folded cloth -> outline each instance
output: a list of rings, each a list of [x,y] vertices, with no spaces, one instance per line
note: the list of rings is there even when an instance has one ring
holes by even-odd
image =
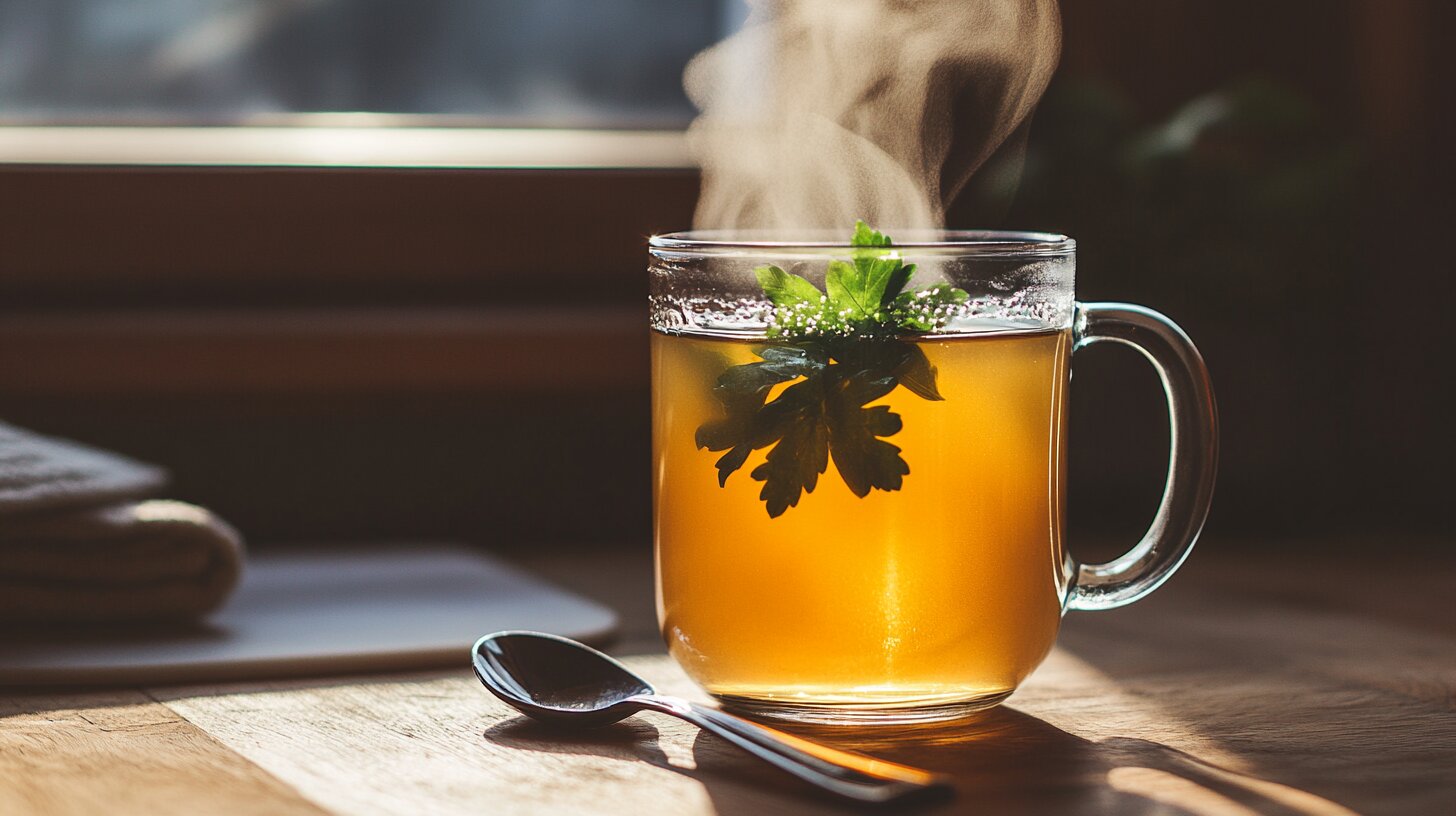
[[[143,499],[167,483],[165,470],[71,442],[51,439],[0,423],[0,624],[50,622],[72,623],[196,618],[221,606],[236,585],[241,572],[243,545],[237,532],[206,509],[181,502]]]
[[[0,517],[65,508],[91,506],[147,496],[166,485],[168,475],[161,468],[69,441],[46,437],[0,422]]]

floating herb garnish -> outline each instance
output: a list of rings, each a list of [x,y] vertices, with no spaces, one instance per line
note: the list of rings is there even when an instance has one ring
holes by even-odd
[[[944,284],[906,291],[916,266],[904,264],[887,236],[859,221],[852,239],[851,261],[830,260],[823,292],[807,279],[769,264],[754,271],[774,310],[768,335],[779,342],[754,349],[761,361],[730,367],[718,378],[713,392],[724,409],[722,417],[699,426],[695,439],[698,448],[725,452],[716,462],[720,486],[744,464],[752,451],[770,447],[764,462],[750,472],[751,478],[764,483],[759,495],[771,517],[777,517],[814,490],[830,459],[850,490],[861,499],[872,490],[897,491],[910,470],[898,447],[884,440],[902,429],[901,417],[886,406],[868,406],[900,386],[926,400],[943,400],[936,386],[936,371],[919,347],[901,338],[942,327],[953,307],[968,300],[967,292]],[[772,401],[767,398],[775,386],[790,383]]]

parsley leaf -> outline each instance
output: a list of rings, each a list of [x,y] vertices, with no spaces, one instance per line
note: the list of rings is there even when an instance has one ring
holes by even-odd
[[[770,517],[778,517],[815,489],[830,460],[852,493],[863,498],[872,490],[899,491],[910,469],[897,446],[884,440],[902,430],[902,418],[884,405],[869,405],[901,387],[926,400],[943,401],[936,382],[936,370],[919,346],[902,338],[904,333],[930,332],[943,327],[969,294],[946,283],[906,292],[916,266],[904,263],[888,237],[859,220],[851,242],[851,259],[829,261],[823,293],[810,280],[770,264],[753,270],[773,309],[768,335],[783,342],[754,349],[761,361],[730,367],[718,378],[713,391],[723,410],[720,417],[700,425],[694,438],[698,447],[723,453],[716,462],[720,487],[759,449],[770,449],[749,477],[763,484],[759,495]],[[772,401],[767,398],[776,387],[786,385]]]
[[[896,377],[882,368],[825,363],[813,350],[794,346],[774,346],[758,350],[764,362],[732,367],[721,376],[714,390],[724,408],[724,418],[700,426],[695,437],[698,447],[727,451],[717,462],[720,486],[745,463],[752,450],[771,447],[764,461],[750,473],[751,478],[764,483],[759,494],[771,518],[798,504],[803,493],[812,493],[832,456],[837,470],[851,490],[863,498],[871,489],[898,490],[909,469],[896,446],[880,439],[900,431],[901,419],[886,406],[864,407],[897,387]],[[772,387],[795,376],[800,371],[803,377],[790,385],[771,401],[763,401]]]
[[[755,269],[755,275],[765,293],[776,306],[789,308],[802,304],[819,304],[824,296],[813,283],[800,276],[789,273],[776,265],[765,265]]]
[[[929,401],[941,401],[945,398],[939,393],[936,381],[937,370],[930,362],[922,349],[912,344],[898,344],[904,347],[906,352],[902,360],[894,367],[893,372],[898,384],[920,397]]]
[[[764,404],[774,385],[814,374],[829,364],[827,357],[813,347],[783,346],[762,348],[758,353],[764,362],[729,367],[718,379],[713,391],[725,409],[723,419],[702,424],[696,431],[695,442],[699,448],[727,452],[716,462],[720,486],[724,485],[729,475],[743,466],[752,451],[770,445],[785,435],[784,423],[796,419],[780,404]],[[782,403],[782,395],[775,403]]]
[[[864,407],[868,403],[883,397],[897,386],[894,376],[879,376],[882,372],[865,370],[856,372],[841,383],[827,402],[826,418],[829,426],[829,446],[836,468],[853,493],[862,498],[873,489],[892,491],[901,489],[903,476],[909,474],[909,466],[900,456],[900,448],[879,438],[896,434],[902,427],[901,418],[886,406]]]
[[[946,284],[937,284],[922,290],[902,293],[895,298],[890,306],[891,318],[898,326],[915,331],[930,332],[944,326],[956,307],[969,301],[969,294],[963,290]]]
[[[883,251],[892,247],[892,242],[887,236],[874,230],[862,221],[858,221],[852,242],[852,262],[834,260],[829,263],[825,281],[828,301],[839,314],[852,322],[884,324],[887,318],[882,311],[901,293],[914,271],[914,265],[905,265],[897,253]]]
[[[776,517],[797,504],[802,494],[811,492],[815,489],[819,475],[827,469],[829,449],[828,428],[820,415],[824,404],[820,381],[817,375],[789,387],[765,411],[781,408],[775,415],[781,418],[776,434],[778,441],[766,456],[765,461],[751,472],[751,478],[765,483],[759,493],[770,517]]]
[[[891,238],[872,228],[862,220],[857,220],[854,233],[849,244],[853,247],[888,247],[892,245]]]

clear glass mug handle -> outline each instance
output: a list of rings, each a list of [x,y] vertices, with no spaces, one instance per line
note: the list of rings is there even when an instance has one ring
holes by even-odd
[[[1104,610],[1129,604],[1152,592],[1174,573],[1191,550],[1205,522],[1213,493],[1218,451],[1217,413],[1208,373],[1199,352],[1185,333],[1167,317],[1141,306],[1118,303],[1078,303],[1074,326],[1074,350],[1099,342],[1116,342],[1136,348],[1156,369],[1166,394],[1170,420],[1170,456],[1166,483],[1158,510],[1144,537],[1123,556],[1102,564],[1079,565],[1067,604],[1067,609]]]

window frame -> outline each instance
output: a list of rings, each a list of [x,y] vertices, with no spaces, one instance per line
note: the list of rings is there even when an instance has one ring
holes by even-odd
[[[333,128],[320,131],[240,128],[134,129],[108,144],[117,129],[0,128],[0,316],[0,341],[0,397],[216,395],[245,389],[258,394],[354,397],[366,393],[554,391],[565,381],[598,388],[613,383],[642,387],[645,377],[645,240],[651,233],[688,227],[699,185],[680,131],[505,131],[490,129]],[[562,353],[566,345],[594,349],[592,354]],[[551,378],[540,376],[547,360],[558,361]],[[178,146],[183,159],[169,160],[168,148]]]

